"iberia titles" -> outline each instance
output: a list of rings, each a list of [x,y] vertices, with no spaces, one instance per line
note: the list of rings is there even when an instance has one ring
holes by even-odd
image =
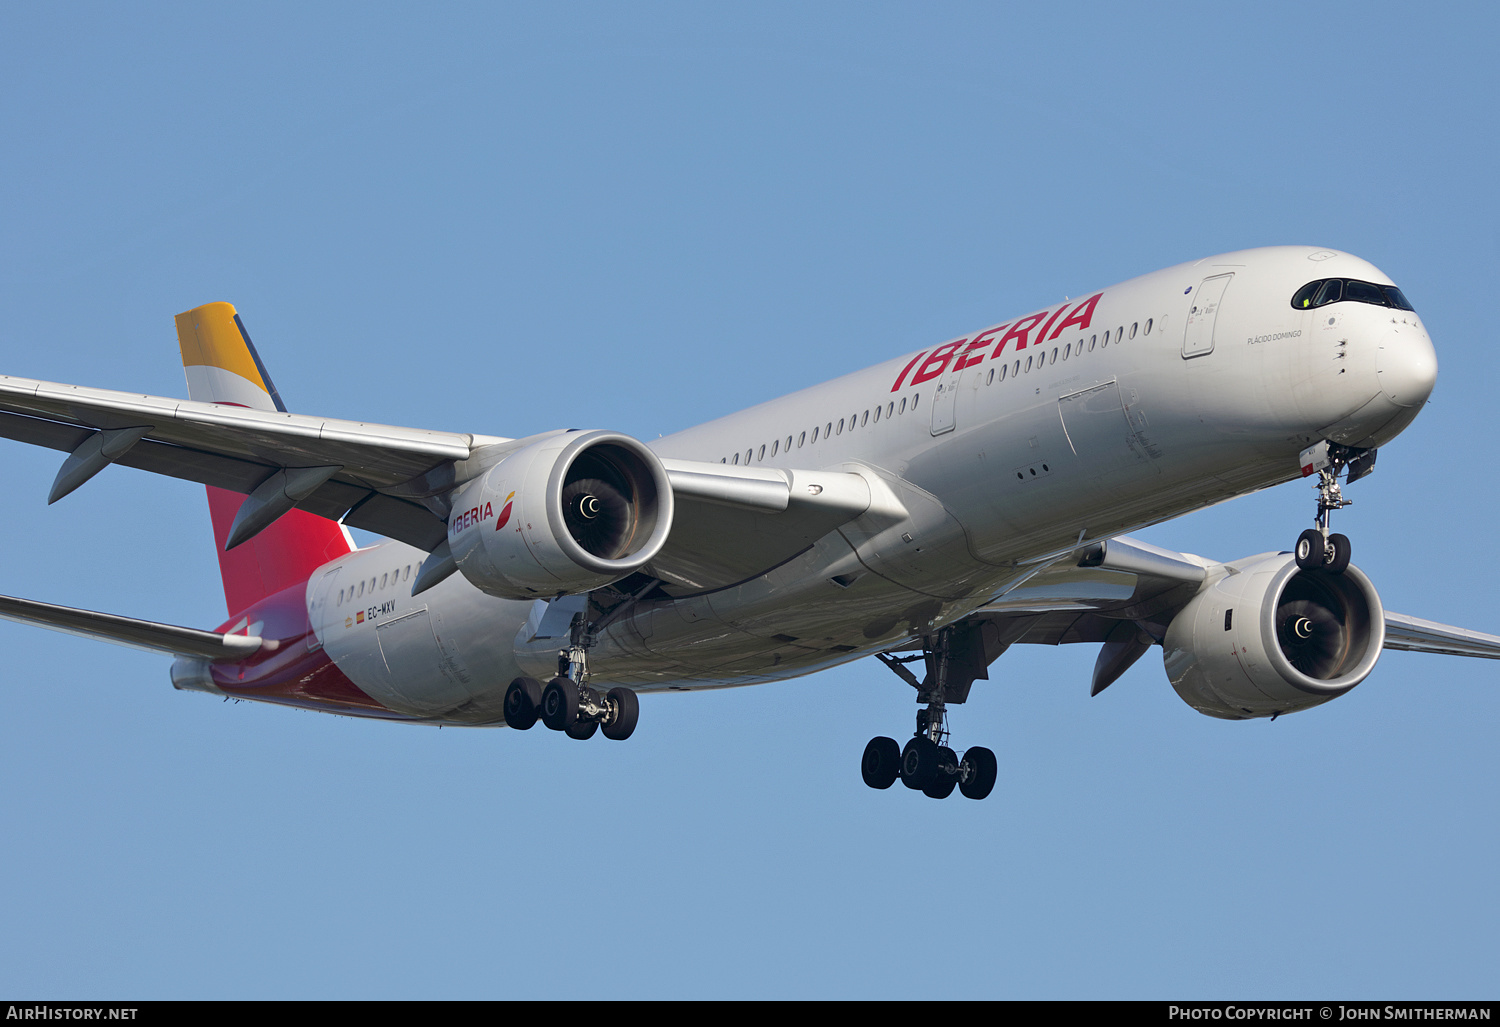
[[[1065,303],[1055,310],[1049,309],[989,328],[970,338],[966,337],[945,343],[931,350],[920,351],[906,364],[891,387],[891,392],[898,392],[904,384],[919,385],[940,376],[952,365],[952,370],[958,372],[981,363],[987,359],[999,359],[1010,342],[1016,342],[1012,350],[1019,352],[1029,345],[1036,346],[1055,339],[1071,327],[1083,332],[1090,327],[1093,314],[1103,293],[1098,293],[1076,304]],[[1065,319],[1060,317],[1071,307],[1071,311]],[[1035,338],[1028,338],[1039,325]],[[910,383],[905,381],[911,373]]]

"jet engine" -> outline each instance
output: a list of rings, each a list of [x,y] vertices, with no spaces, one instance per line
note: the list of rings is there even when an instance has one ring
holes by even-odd
[[[553,435],[520,449],[454,493],[448,533],[449,544],[458,569],[471,583],[490,595],[510,599],[532,599],[587,592],[632,574],[656,555],[667,539],[673,520],[673,494],[664,466],[646,446],[627,435],[606,431],[573,431]]]
[[[1364,574],[1352,565],[1339,574],[1299,569],[1292,554],[1279,554],[1227,565],[1224,574],[1210,583],[1171,620],[1164,642],[1165,670],[1179,696],[1200,713],[1226,719],[1248,719],[1303,710],[1338,697],[1360,683],[1374,668],[1385,640],[1385,616],[1378,594]]]

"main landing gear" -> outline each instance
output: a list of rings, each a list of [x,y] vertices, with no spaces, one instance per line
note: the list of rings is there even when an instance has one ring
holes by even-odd
[[[1374,467],[1377,451],[1356,449],[1324,441],[1302,451],[1299,461],[1304,477],[1317,473],[1318,500],[1315,527],[1303,531],[1297,541],[1294,552],[1297,565],[1304,570],[1321,570],[1333,574],[1342,573],[1349,565],[1353,547],[1346,535],[1329,532],[1331,512],[1350,505],[1353,501],[1343,498],[1338,478],[1347,469],[1346,485],[1370,473]]]
[[[534,678],[520,676],[508,686],[504,699],[505,722],[512,728],[528,730],[540,719],[548,729],[564,732],[568,737],[581,740],[590,738],[598,731],[611,740],[626,740],[634,732],[639,716],[639,706],[637,694],[629,688],[617,687],[602,693],[588,686],[587,653],[596,636],[585,627],[583,613],[574,616],[570,631],[570,646],[559,653],[559,673],[544,686]]]
[[[947,798],[956,788],[969,799],[982,799],[989,795],[997,781],[997,759],[992,751],[981,746],[967,749],[961,759],[947,743],[946,702],[964,702],[973,679],[985,673],[984,640],[979,625],[949,627],[923,639],[923,653],[899,658],[882,652],[877,657],[918,692],[918,701],[926,704],[916,716],[917,731],[903,747],[890,737],[875,737],[865,747],[861,769],[864,782],[874,789],[888,789],[898,778],[908,787],[936,799]],[[904,664],[921,659],[927,663],[927,677],[920,683]],[[974,673],[976,657],[978,673]]]

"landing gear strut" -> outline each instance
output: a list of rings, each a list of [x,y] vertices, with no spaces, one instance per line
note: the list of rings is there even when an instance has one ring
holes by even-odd
[[[866,745],[861,766],[863,781],[872,788],[887,789],[897,781],[932,798],[947,798],[956,788],[966,797],[983,800],[993,789],[997,776],[997,761],[991,749],[970,747],[961,758],[948,745],[947,702],[963,703],[974,677],[986,676],[986,643],[981,625],[960,625],[941,629],[936,636],[924,636],[922,653],[904,658],[881,652],[876,657],[918,691],[917,700],[926,705],[916,713],[916,732],[903,748],[889,737],[876,737]],[[920,659],[926,661],[927,677],[920,682],[905,665]]]
[[[1350,561],[1352,546],[1347,536],[1329,531],[1331,513],[1353,503],[1343,497],[1338,479],[1347,469],[1346,483],[1351,483],[1368,474],[1374,467],[1376,450],[1361,450],[1324,441],[1302,451],[1299,461],[1304,477],[1317,473],[1318,500],[1315,527],[1303,531],[1297,541],[1294,553],[1298,566],[1306,571],[1320,569],[1328,573],[1339,574],[1346,569]]]
[[[639,718],[639,704],[637,694],[629,688],[615,687],[603,693],[589,686],[588,651],[595,644],[599,631],[621,611],[616,607],[599,620],[589,624],[583,611],[575,614],[570,626],[568,648],[559,651],[558,674],[544,686],[534,678],[520,676],[508,686],[504,699],[505,722],[515,729],[528,730],[540,719],[546,727],[581,741],[599,732],[611,740],[623,740],[631,737]],[[621,606],[628,607],[638,596],[626,600]]]

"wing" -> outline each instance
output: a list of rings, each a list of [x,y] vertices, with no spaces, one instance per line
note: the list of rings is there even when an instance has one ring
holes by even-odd
[[[542,436],[516,439],[398,427],[206,402],[174,399],[0,376],[0,436],[69,453],[54,483],[49,502],[61,498],[111,462],[250,495],[267,513],[262,518],[245,517],[248,535],[293,507],[432,551],[446,540],[449,491]],[[649,568],[670,589],[687,592],[721,587],[758,575],[802,551],[827,532],[886,499],[878,479],[845,471],[812,472],[745,468],[678,460],[665,460],[678,508],[670,543]],[[738,539],[734,547],[723,546],[725,536]]]
[[[322,482],[294,503],[298,508],[432,550],[446,535],[445,517],[429,501],[451,487],[463,463],[488,446],[504,449],[511,439],[428,431],[73,386],[0,376],[0,436],[81,456],[71,469],[66,461],[55,487],[81,484],[64,479],[81,466],[84,478],[112,462],[250,495],[283,469],[329,469]],[[89,453],[99,448],[107,460]]]
[[[232,635],[152,622],[118,615],[83,610],[0,595],[0,618],[42,626],[59,631],[149,651],[213,660],[237,660],[256,652],[266,643],[256,635]]]
[[[1399,650],[1496,659],[1500,659],[1500,636],[1492,635],[1442,624],[1387,611],[1385,619],[1386,633],[1384,648]]]
[[[1219,565],[1192,554],[1177,553],[1124,537],[1099,544],[1050,565],[973,613],[967,623],[980,629],[972,645],[977,678],[987,677],[983,667],[1012,644],[1102,643],[1092,682],[1092,694],[1097,694],[1116,680],[1153,645],[1161,642],[1172,619],[1198,592]],[[1500,637],[1386,611],[1384,649],[1500,659]]]

